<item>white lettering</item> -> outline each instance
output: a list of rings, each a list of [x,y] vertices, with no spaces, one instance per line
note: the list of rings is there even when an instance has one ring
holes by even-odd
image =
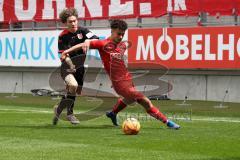
[[[163,36],[161,36],[157,42],[156,47],[157,53],[160,59],[162,60],[166,60],[170,59],[173,54],[173,52],[174,48],[172,38],[167,35]],[[169,48],[167,53],[163,53],[161,47],[161,46],[164,41],[167,43],[168,43],[168,48]]]
[[[143,56],[143,60],[147,60],[149,52],[150,52],[150,60],[154,60],[155,59],[154,54],[153,40],[153,36],[148,36],[146,44],[146,45],[145,47],[143,36],[139,36],[138,38],[137,51],[136,56],[136,60],[140,60],[141,58],[141,52]]]
[[[52,19],[56,18],[54,16],[54,10],[52,5],[52,1],[54,0],[44,0],[44,7],[42,13],[43,20],[44,19]],[[56,0],[55,3],[56,1],[57,9],[56,7],[57,11],[57,18],[59,18],[59,14],[66,6],[66,1],[64,0]]]
[[[23,0],[15,0],[15,6],[14,4],[15,9],[15,13],[17,18],[19,19],[17,20],[32,20],[36,13],[36,0],[28,0],[28,9],[26,10],[22,9],[24,8],[23,5]]]
[[[174,11],[185,10],[187,10],[186,5],[186,4],[185,0],[174,0]],[[173,10],[173,0],[168,0],[168,2],[167,11],[172,12]]]
[[[192,56],[192,60],[202,60],[202,55],[201,54],[197,54],[198,49],[199,50],[202,50],[202,45],[201,44],[197,44],[197,40],[198,41],[202,40],[202,35],[192,35],[192,51],[191,49]]]
[[[125,4],[121,4],[121,0],[111,0],[111,4],[109,6],[109,16],[127,15],[130,15],[134,13],[133,10],[133,1],[126,2]]]
[[[224,38],[223,39],[223,34],[220,34],[218,37],[218,60],[223,60],[223,51],[226,50],[224,51],[229,51],[229,60],[234,60],[234,34],[230,34],[229,37],[229,44],[224,44],[223,40]]]
[[[85,7],[83,5],[83,0],[74,0],[74,5],[78,12],[79,17],[85,17]]]
[[[174,9],[176,11],[182,10],[186,10],[186,4],[185,0],[175,0]]]
[[[102,14],[103,10],[101,4],[101,0],[85,0],[85,2],[87,6],[90,13],[91,17],[100,17],[104,16]]]
[[[184,35],[177,35],[176,38],[176,59],[179,60],[186,60],[188,58],[189,54],[189,50],[187,46],[188,44],[188,37]],[[183,51],[183,53],[180,52]]]
[[[211,35],[207,34],[205,36],[205,60],[216,60],[216,55],[212,53],[210,53],[210,47],[211,49],[210,40],[210,36]]]
[[[240,58],[240,39],[239,37],[237,44],[237,49],[238,55]]]
[[[168,1],[167,11],[171,11],[169,12],[173,11],[172,0],[168,0]]]
[[[140,14],[143,15],[150,15],[152,13],[151,8],[151,3],[140,3]]]
[[[0,0],[0,21],[4,21],[4,17],[3,6],[3,0]]]

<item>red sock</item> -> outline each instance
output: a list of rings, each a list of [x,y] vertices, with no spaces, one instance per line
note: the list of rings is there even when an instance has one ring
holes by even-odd
[[[121,100],[123,99],[118,99],[117,103],[114,105],[112,112],[116,114],[125,108],[126,108],[127,105]]]
[[[164,114],[159,111],[159,109],[153,106],[148,110],[147,109],[147,113],[158,120],[160,120],[164,123],[168,122],[167,121],[167,118]]]

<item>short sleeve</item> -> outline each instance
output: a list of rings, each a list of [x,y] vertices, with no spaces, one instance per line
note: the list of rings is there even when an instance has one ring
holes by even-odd
[[[99,37],[97,36],[88,29],[87,28],[83,28],[83,31],[86,36],[87,39],[99,39]]]
[[[90,42],[90,48],[92,49],[96,49],[100,50],[103,46],[103,41],[101,40],[93,40],[91,41]]]

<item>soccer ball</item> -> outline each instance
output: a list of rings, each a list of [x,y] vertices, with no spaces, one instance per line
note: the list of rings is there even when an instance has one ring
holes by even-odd
[[[138,133],[140,129],[140,124],[138,120],[134,118],[128,118],[123,122],[122,127],[122,129],[124,133],[124,134],[129,135],[134,135],[138,134]]]

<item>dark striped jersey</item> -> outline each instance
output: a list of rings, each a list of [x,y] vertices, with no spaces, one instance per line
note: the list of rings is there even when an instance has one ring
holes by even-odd
[[[71,47],[80,43],[82,43],[87,39],[99,39],[98,36],[95,35],[90,31],[86,28],[82,27],[79,27],[77,31],[74,33],[69,32],[67,29],[63,30],[59,36],[58,39],[58,51],[60,55],[64,50],[71,48]],[[74,53],[69,54],[70,58],[75,61],[75,57],[79,57],[81,54],[81,57],[85,57],[85,54],[81,48],[80,50],[76,51],[72,52]],[[82,60],[83,62],[81,63],[84,63],[85,58],[83,58]]]

